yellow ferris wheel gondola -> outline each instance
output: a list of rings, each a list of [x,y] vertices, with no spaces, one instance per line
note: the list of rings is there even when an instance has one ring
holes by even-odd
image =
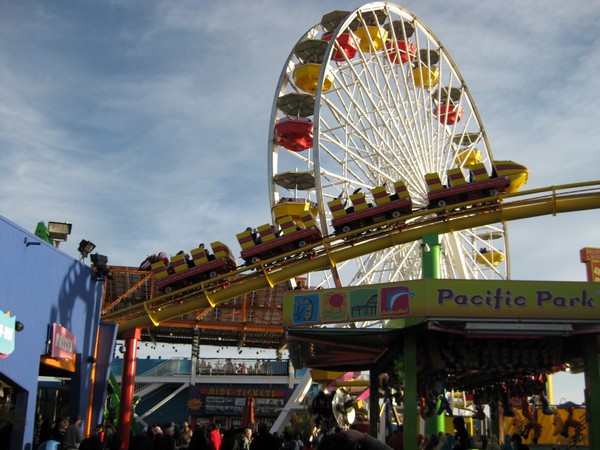
[[[505,260],[505,256],[503,253],[494,251],[489,251],[483,247],[476,256],[476,260],[479,264],[497,266]]]
[[[293,52],[298,61],[293,70],[293,78],[296,86],[303,91],[312,94],[316,93],[319,83],[320,76],[324,55],[329,44],[328,42],[321,39],[307,39],[297,43]],[[329,90],[333,83],[333,70],[327,66],[323,82],[323,90]]]
[[[319,85],[319,80],[321,68],[321,64],[313,63],[305,63],[295,67],[293,73],[294,82],[298,88],[305,92],[315,94]],[[332,87],[334,81],[334,77],[331,69],[327,67],[324,79],[322,89],[326,91]]]

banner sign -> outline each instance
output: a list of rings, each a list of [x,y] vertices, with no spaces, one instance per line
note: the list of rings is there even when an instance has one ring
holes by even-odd
[[[59,324],[54,323],[48,326],[48,346],[47,353],[53,358],[75,359],[75,346],[76,338],[74,334]]]
[[[248,396],[252,396],[254,400],[255,414],[262,417],[267,416],[277,417],[292,393],[292,389],[285,387],[278,388],[261,385],[238,386],[216,385],[196,385],[188,387],[188,397],[187,406],[191,415],[200,416],[241,416]]]
[[[15,347],[15,336],[16,316],[10,316],[9,313],[5,313],[4,311],[0,310],[0,355],[9,355],[14,351]]]
[[[457,318],[517,319],[600,320],[600,283],[535,281],[453,280],[430,279],[323,290],[303,291],[295,290],[283,295],[284,326],[305,325],[422,317]]]

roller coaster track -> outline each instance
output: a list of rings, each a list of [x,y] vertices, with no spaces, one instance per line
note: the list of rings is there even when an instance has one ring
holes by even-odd
[[[484,225],[540,216],[600,208],[600,180],[547,187],[431,209],[416,211],[409,215],[379,223],[377,229],[370,227],[352,231],[346,234],[328,237],[318,243],[253,265],[243,266],[233,272],[171,292],[131,306],[105,314],[101,320],[119,323],[119,333],[134,328],[142,328],[160,323],[193,312],[204,313],[224,301],[313,272],[328,269],[341,262],[401,244],[419,240],[425,235],[433,233],[443,234]]]

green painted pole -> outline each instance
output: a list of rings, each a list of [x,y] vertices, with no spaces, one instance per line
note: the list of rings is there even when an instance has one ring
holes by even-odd
[[[421,245],[422,265],[422,277],[425,279],[438,279],[440,276],[440,262],[441,246],[439,240],[439,235],[436,233],[431,233],[423,236]],[[439,432],[445,432],[445,413],[437,415],[437,411],[440,406],[439,398],[436,403],[436,412],[433,416],[425,421],[425,433],[430,436]]]
[[[411,318],[407,319],[392,320],[388,326],[392,328],[405,328],[403,352],[404,376],[403,403],[404,407],[403,420],[404,449],[417,449],[418,426],[417,393],[417,342],[416,333],[411,327],[421,322],[423,318]],[[437,232],[423,236],[422,244],[423,278],[439,278],[439,273],[440,246]],[[434,433],[445,430],[444,415],[433,421],[435,429]],[[436,424],[441,420],[442,426]]]
[[[422,278],[427,279],[438,279],[440,276],[440,263],[441,245],[439,242],[439,235],[436,233],[431,233],[423,236],[421,245],[422,265]]]

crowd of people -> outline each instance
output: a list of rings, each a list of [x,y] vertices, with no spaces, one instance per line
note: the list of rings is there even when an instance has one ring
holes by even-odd
[[[296,437],[289,432],[284,432],[281,436],[270,433],[268,425],[261,422],[256,429],[252,426],[222,430],[218,423],[212,423],[208,426],[198,426],[192,430],[187,422],[183,423],[181,428],[177,427],[171,422],[163,428],[156,424],[145,433],[131,438],[129,450],[268,450],[301,450],[303,446],[299,446]],[[290,445],[291,441],[296,445]]]
[[[267,423],[260,423],[257,427],[251,426],[226,430],[222,430],[217,422],[206,426],[196,426],[193,430],[188,422],[184,422],[179,426],[171,421],[163,424],[154,423],[138,435],[132,435],[129,444],[129,450],[304,450],[304,443],[292,432],[287,430],[280,435],[270,433]],[[81,419],[78,415],[71,420],[61,419],[51,426],[40,418],[34,438],[33,449],[38,450],[54,449],[67,450],[117,450],[121,448],[121,442],[113,422],[108,420],[98,425],[90,436],[84,437],[81,425]]]
[[[78,415],[71,418],[59,418],[53,422],[38,415],[34,429],[33,443],[33,450],[40,449],[49,449],[72,450],[80,449],[85,447],[80,446],[86,441],[99,441],[101,445],[99,448],[103,450],[119,450],[121,441],[117,433],[116,427],[112,420],[108,419],[103,423],[98,425],[91,436],[87,438],[84,437],[82,425],[82,418]]]
[[[256,428],[252,426],[222,430],[217,422],[206,426],[199,425],[192,429],[188,422],[183,422],[180,427],[171,421],[163,424],[155,423],[139,434],[131,437],[128,450],[303,450],[308,446],[292,431],[287,429],[280,435],[271,433],[266,423],[260,423]],[[52,425],[38,417],[34,436],[33,449],[59,448],[61,450],[120,450],[121,440],[112,421],[108,420],[97,426],[92,435],[84,438],[81,423],[81,417],[77,416],[70,419],[59,419]],[[470,436],[463,421],[455,417],[454,424],[454,433],[441,432],[427,436],[418,435],[417,450],[465,450],[470,449],[493,450],[529,450],[519,434],[505,436],[505,442],[501,445],[494,434],[487,436],[478,434]],[[316,450],[404,450],[402,425],[394,431],[387,444],[356,430],[346,430],[328,434],[321,438],[316,446]],[[48,442],[55,442],[57,446],[44,446]]]
[[[240,375],[284,375],[288,373],[287,362],[257,360],[253,363],[250,361],[245,361],[235,362],[231,357],[224,360],[209,360],[202,359],[198,367],[198,374],[207,375],[235,374]],[[213,361],[216,363],[213,366]]]

